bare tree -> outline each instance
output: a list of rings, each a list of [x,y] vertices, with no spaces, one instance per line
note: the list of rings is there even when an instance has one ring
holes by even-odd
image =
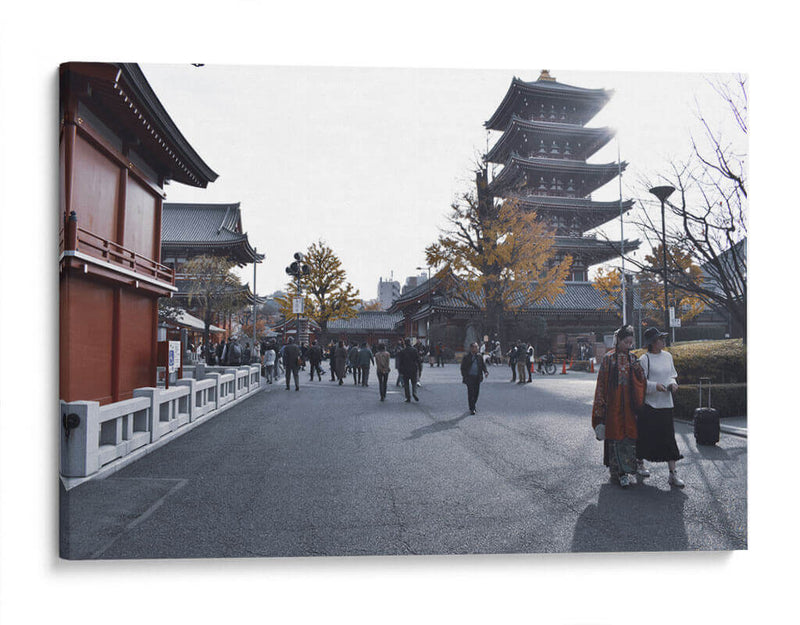
[[[698,109],[701,132],[691,138],[690,152],[687,159],[670,163],[670,172],[642,182],[644,189],[668,184],[677,190],[667,202],[667,286],[693,294],[711,308],[728,316],[733,332],[746,338],[747,306],[747,177],[748,98],[746,77],[738,76],[731,80],[713,79],[708,82],[724,104],[727,118],[734,121],[727,127],[735,130],[720,131],[709,117],[708,113]],[[662,231],[660,212],[643,210],[642,216],[635,221],[647,240],[654,248],[661,245]],[[702,269],[702,280],[690,272],[680,270],[680,264],[670,253],[674,249],[690,256]],[[664,281],[662,268],[627,256],[626,262]]]

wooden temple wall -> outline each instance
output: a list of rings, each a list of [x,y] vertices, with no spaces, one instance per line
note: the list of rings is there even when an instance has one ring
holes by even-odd
[[[60,147],[60,197],[65,223],[73,210],[84,241],[75,251],[103,260],[102,276],[77,263],[63,268],[60,275],[60,396],[63,401],[91,400],[104,404],[130,398],[135,388],[153,386],[156,382],[157,299],[169,291],[157,288],[141,289],[129,273],[115,272],[115,265],[125,266],[126,259],[139,255],[144,263],[159,262],[162,194],[159,181],[148,180],[141,172],[135,172],[126,155],[116,148],[113,139],[103,135],[78,116],[73,102],[67,109]],[[131,261],[131,271],[138,271],[137,261]]]

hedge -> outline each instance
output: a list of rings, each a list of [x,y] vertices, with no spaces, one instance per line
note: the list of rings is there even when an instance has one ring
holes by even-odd
[[[672,355],[678,375],[678,384],[696,384],[702,376],[710,378],[713,384],[747,383],[746,350],[742,339],[726,339],[728,340],[687,342],[673,344],[668,350]],[[641,357],[647,350],[639,349],[634,352]]]
[[[711,405],[719,411],[720,417],[732,417],[747,416],[747,384],[711,384]],[[673,397],[675,408],[674,415],[678,418],[691,418],[694,411],[699,405],[698,385],[694,384],[680,386]],[[704,384],[702,402],[705,407],[707,404],[707,388]]]

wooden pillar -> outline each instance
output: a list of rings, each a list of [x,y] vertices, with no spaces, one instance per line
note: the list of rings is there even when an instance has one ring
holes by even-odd
[[[113,291],[112,322],[111,363],[111,390],[112,402],[116,402],[120,400],[121,351],[121,287],[117,286]]]

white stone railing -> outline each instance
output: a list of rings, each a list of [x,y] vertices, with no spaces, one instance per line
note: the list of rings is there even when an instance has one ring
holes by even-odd
[[[131,458],[147,452],[149,447],[162,444],[188,430],[187,425],[211,418],[233,402],[248,396],[261,388],[260,367],[252,364],[221,372],[206,372],[202,380],[187,377],[180,379],[170,388],[152,387],[134,389],[134,398],[102,406],[94,401],[61,402],[60,471],[62,476],[68,478],[80,478],[92,476],[103,469]]]

